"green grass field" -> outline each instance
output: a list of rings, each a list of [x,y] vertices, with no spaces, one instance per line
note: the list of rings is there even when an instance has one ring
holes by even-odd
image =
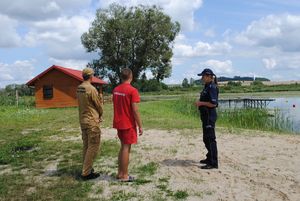
[[[0,200],[128,200],[133,197],[137,197],[136,193],[127,193],[122,190],[115,190],[110,197],[92,199],[87,196],[92,192],[100,197],[104,191],[100,185],[96,187],[90,182],[84,182],[79,179],[81,167],[81,150],[82,146],[80,138],[80,133],[77,108],[51,109],[37,109],[29,107],[0,106]],[[196,109],[189,101],[167,100],[149,101],[140,103],[140,110],[145,129],[162,129],[166,130],[181,129],[200,129],[200,123]],[[162,200],[162,195],[175,200],[185,199],[189,196],[185,190],[173,191],[169,189],[167,180],[161,181],[152,181],[148,179],[158,171],[159,165],[153,162],[143,164],[137,163],[132,169],[133,173],[139,178],[135,183],[135,188],[142,188],[143,185],[153,182],[157,189],[161,194],[157,196],[153,196],[153,200]],[[114,177],[116,171],[117,165],[116,161],[119,144],[117,140],[104,140],[101,146],[101,157],[97,159],[101,165],[101,171],[110,177]],[[240,124],[233,124],[238,118],[242,122],[244,117],[248,121],[250,120],[255,121],[255,115],[263,115],[256,112],[250,115],[235,115],[223,116],[221,111],[219,123],[220,126],[241,128],[246,125]],[[112,104],[105,104],[104,109],[104,120],[102,127],[112,127]],[[45,173],[45,168],[50,164],[57,164],[57,171],[53,172]],[[111,182],[110,185],[115,186],[129,185],[116,182]],[[132,152],[135,157],[139,159],[139,153]],[[249,128],[259,129],[259,124]],[[78,140],[67,140],[76,138]]]
[[[0,166],[0,200],[81,200],[86,197],[88,193],[92,191],[92,184],[78,180],[81,168],[81,150],[82,146],[80,138],[80,133],[77,108],[51,109],[37,109],[29,107],[0,106]],[[140,110],[144,119],[144,127],[148,129],[152,128],[161,129],[197,128],[199,124],[198,120],[191,117],[185,117],[175,111],[172,110],[172,103],[166,101],[162,102],[146,102],[141,104]],[[118,140],[108,140],[102,141],[100,162],[107,165],[101,171],[114,178],[117,166],[116,161],[119,145]],[[135,185],[141,185],[151,182],[146,179],[157,171],[157,164],[153,163],[134,166],[133,170],[138,179]],[[102,127],[111,127],[112,123],[112,104],[105,104],[104,111],[104,121]],[[136,195],[128,195],[122,191],[115,191],[111,197],[103,200],[126,200]],[[46,177],[44,171],[48,163],[57,163],[57,170],[53,175]],[[174,193],[174,198],[187,196],[182,192]],[[77,136],[78,140],[64,141],[60,139],[76,138]],[[124,185],[116,182],[111,185]]]

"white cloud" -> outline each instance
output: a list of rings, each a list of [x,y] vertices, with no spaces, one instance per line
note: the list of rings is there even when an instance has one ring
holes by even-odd
[[[276,74],[281,71],[294,77],[296,76],[295,71],[299,71],[300,67],[300,15],[283,14],[285,15],[269,15],[256,21],[251,22],[244,31],[234,36],[234,42],[235,47],[233,53],[236,57],[251,58],[254,60],[261,60],[264,67],[268,70],[270,74]],[[230,42],[230,35],[233,36],[233,33],[230,33],[225,36]]]
[[[294,74],[296,70],[300,71],[300,54],[295,52],[296,53],[289,53],[281,52],[273,57],[277,59],[273,59],[276,61],[276,66],[274,66],[274,69],[285,70],[290,70],[291,72],[294,71],[293,75]]]
[[[272,80],[277,80],[275,81],[282,80],[283,80],[284,76],[279,74],[273,74],[272,76]]]
[[[262,60],[266,68],[270,70],[275,68],[275,67],[277,64],[275,59],[271,58],[265,58]]]
[[[61,9],[56,2],[52,1],[51,2],[47,2],[46,6],[44,7],[42,7],[42,11],[45,13],[48,13],[60,11]]]
[[[183,81],[178,79],[172,78],[166,78],[165,80],[164,78],[164,83],[172,85],[176,85],[181,83]]]
[[[231,75],[233,72],[233,68],[232,61],[230,60],[221,61],[217,60],[208,60],[206,61],[201,63],[202,68],[207,67],[212,69],[217,76],[224,75]]]
[[[219,77],[220,76],[224,76],[224,75],[228,76],[232,76],[233,70],[233,68],[232,61],[230,60],[221,61],[217,60],[208,60],[206,61],[191,65],[190,67],[186,68],[185,67],[186,71],[182,74],[181,79],[186,78],[191,79],[189,78],[200,79],[200,77],[196,74],[199,74],[204,68],[208,68],[212,69],[215,74]],[[177,83],[179,83],[178,80]]]
[[[33,78],[33,75],[35,60],[24,60],[20,61],[18,60],[11,64],[4,63],[0,63],[0,87],[4,87],[8,84],[14,83],[19,84],[23,84]]]
[[[146,71],[146,75],[147,79],[151,79],[154,78],[154,77],[151,71]]]
[[[0,47],[3,48],[7,48],[19,46],[21,41],[21,37],[18,34],[16,28],[18,24],[15,20],[11,19],[7,16],[3,15],[0,14],[0,28],[1,32],[0,43]]]
[[[300,52],[300,15],[294,15],[286,14],[284,15],[270,15],[261,19],[257,21],[253,21],[246,29],[246,30],[239,34],[235,37],[235,41],[240,44],[245,45],[264,47],[275,47],[285,52]]]
[[[200,78],[197,75],[199,72],[200,71],[198,65],[192,64],[194,65],[188,66],[185,67],[185,72],[182,74],[178,83],[179,83],[185,78],[189,79],[192,78],[196,79],[197,77]]]
[[[172,65],[179,65],[183,64],[185,59],[184,58],[180,58],[172,57],[171,60]]]
[[[75,13],[79,10],[90,5],[91,0],[50,0],[52,1],[46,0],[13,0],[15,1],[7,0],[0,0],[0,12],[8,15],[14,18],[24,21],[32,21],[41,20],[58,17],[66,13]]]
[[[204,35],[208,37],[215,37],[216,34],[214,29],[212,28],[210,28],[204,31]]]
[[[231,45],[226,42],[213,42],[212,44],[200,41],[193,46],[182,43],[179,43],[175,42],[174,49],[174,55],[178,57],[200,57],[209,56],[220,55],[228,53],[231,51]]]
[[[148,1],[140,0],[108,0],[104,1],[100,0],[99,3],[100,7],[106,8],[107,7],[112,3],[117,3],[121,5],[130,7],[131,6],[136,6],[141,4],[150,6],[155,5],[156,5],[164,9],[165,12],[172,17],[173,20],[178,21],[181,25],[182,30],[193,30],[195,27],[194,13],[197,10],[202,6],[203,0],[184,0],[186,1],[178,0],[146,0]]]
[[[30,30],[26,36],[24,42],[27,46],[34,47],[39,45],[44,47],[49,56],[58,59],[77,59],[81,60],[90,58],[89,54],[87,54],[83,46],[82,46],[80,37],[86,30],[87,32],[90,25],[91,17],[90,15],[84,15],[86,16],[61,17],[54,19],[47,20],[43,21],[38,21],[31,24]]]
[[[297,0],[284,0],[286,1],[278,0],[255,0],[247,2],[248,4],[253,5],[257,7],[268,8],[271,6],[269,5],[274,5],[278,4],[276,5],[283,7],[287,6],[298,7],[300,6],[300,2]]]
[[[49,62],[53,64],[53,65],[57,65],[65,67],[74,69],[81,70],[86,67],[86,66],[88,62],[87,60],[78,60],[70,59],[64,60],[52,58],[49,58]]]

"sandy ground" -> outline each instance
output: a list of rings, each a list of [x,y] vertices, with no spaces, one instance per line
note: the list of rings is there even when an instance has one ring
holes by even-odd
[[[206,151],[202,142],[202,136],[200,130],[173,130],[169,131],[157,130],[146,130],[143,136],[139,138],[138,145],[133,146],[131,158],[130,169],[152,162],[158,164],[158,168],[156,173],[152,177],[148,178],[152,182],[136,186],[133,184],[119,185],[114,184],[115,180],[109,174],[103,175],[99,178],[93,181],[93,190],[89,193],[89,197],[94,198],[111,198],[114,192],[123,191],[127,193],[133,192],[135,195],[129,200],[174,200],[173,196],[166,196],[166,191],[163,191],[157,187],[163,184],[174,193],[179,190],[188,192],[187,200],[223,200],[230,201],[253,200],[266,201],[285,200],[300,201],[300,135],[278,135],[267,133],[253,134],[254,131],[245,131],[241,134],[230,134],[224,129],[219,129],[217,133],[217,139],[219,154],[219,169],[209,170],[204,170],[200,169],[199,160],[204,158]],[[50,179],[56,179],[52,176],[57,170],[59,159],[45,166],[45,172],[37,178],[44,183]],[[105,170],[106,167],[110,172],[116,170],[115,158],[106,161],[102,161],[101,157],[95,162],[94,166],[96,170]],[[102,140],[109,140],[113,139],[117,141],[115,129],[102,129]],[[61,140],[67,141],[76,141],[81,142],[80,136],[67,136],[69,137]],[[11,168],[4,166],[0,169],[0,176],[11,171]],[[160,183],[162,178],[167,178],[167,183]],[[99,188],[103,189],[102,194],[97,193]],[[164,199],[157,199],[162,195]],[[35,190],[29,189],[30,192]]]
[[[186,190],[189,194],[188,200],[268,200],[272,201],[277,200],[289,200],[300,201],[300,136],[284,135],[271,135],[267,133],[256,135],[245,133],[241,135],[231,134],[227,134],[225,132],[218,132],[217,140],[219,152],[219,169],[209,170],[201,170],[198,161],[204,158],[206,152],[203,144],[200,131],[196,130],[170,131],[152,130],[147,130],[143,136],[139,139],[139,144],[132,148],[139,154],[133,154],[131,166],[137,163],[157,162],[159,166],[158,172],[154,176],[154,180],[159,178],[170,177],[169,186],[171,190]],[[103,138],[113,138],[115,131],[111,129],[103,129]],[[143,193],[154,191],[155,185],[151,184],[143,186]]]

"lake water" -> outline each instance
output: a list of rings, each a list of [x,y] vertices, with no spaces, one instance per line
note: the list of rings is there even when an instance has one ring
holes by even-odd
[[[271,110],[272,111],[277,109],[284,118],[288,118],[291,123],[292,121],[292,131],[298,134],[300,134],[300,97],[268,97],[276,100],[269,102],[269,103],[266,108]],[[236,104],[232,104],[231,107],[234,108],[234,107],[239,108],[243,106],[242,102],[240,102]],[[228,108],[228,102],[220,103],[220,107],[227,108]]]
[[[300,97],[288,97],[284,98],[275,98],[274,97],[275,101],[270,102],[268,106],[266,107],[269,109],[279,109],[279,110],[284,116],[285,117],[292,121],[293,125],[293,131],[297,133],[300,133]]]

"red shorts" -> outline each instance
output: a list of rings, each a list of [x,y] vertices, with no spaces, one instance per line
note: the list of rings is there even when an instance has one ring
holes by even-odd
[[[122,143],[123,144],[136,144],[137,142],[137,132],[136,128],[129,128],[131,129],[122,130],[118,130],[118,136],[120,140]]]

